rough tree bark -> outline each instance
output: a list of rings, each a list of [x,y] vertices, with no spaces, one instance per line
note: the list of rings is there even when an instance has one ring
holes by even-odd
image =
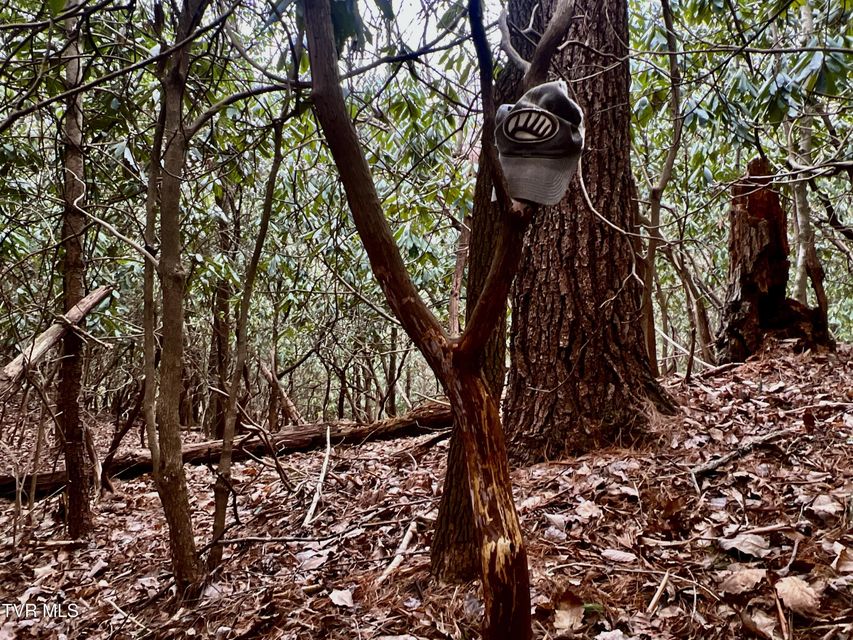
[[[161,254],[159,272],[162,293],[163,339],[160,369],[160,390],[156,406],[160,461],[155,477],[169,532],[169,542],[172,564],[179,597],[192,596],[202,577],[202,568],[197,555],[182,458],[179,415],[182,374],[184,302],[186,271],[181,261],[181,183],[187,146],[183,109],[190,59],[190,45],[186,44],[170,54],[166,60],[162,78],[163,144],[163,168],[160,185],[160,226]],[[210,0],[184,0],[178,20],[176,41],[182,41],[195,31]]]
[[[84,428],[81,422],[79,400],[82,378],[82,364],[83,340],[73,328],[63,336],[57,395],[58,422],[62,436],[67,477],[66,492],[68,500],[67,518],[68,532],[71,539],[85,536],[92,529],[92,516],[89,499],[89,475],[86,468]],[[63,304],[65,310],[70,310],[85,296],[85,263],[83,243],[85,235],[86,217],[82,209],[85,205],[86,191],[83,146],[83,94],[79,93],[66,99],[64,131],[64,211],[62,237]],[[78,18],[74,16],[65,19],[66,46],[63,53],[66,74],[65,89],[72,89],[81,84],[83,76]],[[66,0],[65,11],[73,12],[81,4],[81,0]]]
[[[642,328],[640,303],[641,285],[636,268],[637,259],[631,235],[637,228],[636,190],[630,168],[630,127],[627,4],[625,0],[577,0],[567,45],[557,63],[585,113],[586,143],[580,170],[570,185],[566,198],[557,206],[540,208],[525,241],[521,265],[514,288],[510,370],[505,418],[511,457],[522,464],[583,451],[604,443],[633,440],[646,420],[650,404],[664,412],[673,412],[673,403],[651,374]],[[550,16],[557,2],[544,2],[544,17]],[[581,176],[589,197],[589,204],[580,184]]]
[[[767,159],[757,158],[748,163],[747,175],[733,186],[732,206],[729,213],[729,263],[728,285],[721,329],[718,333],[716,345],[721,363],[742,361],[759,350],[766,335],[784,338],[798,338],[801,350],[819,344],[831,346],[824,315],[820,308],[812,310],[796,300],[785,297],[790,267],[786,216],[777,193],[771,189],[772,171]]]

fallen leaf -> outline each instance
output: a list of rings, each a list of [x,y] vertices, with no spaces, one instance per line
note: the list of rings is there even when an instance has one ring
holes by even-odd
[[[842,505],[838,503],[835,499],[828,495],[818,495],[808,508],[806,509],[825,519],[833,517],[839,512],[843,510]]]
[[[583,500],[576,508],[576,513],[583,519],[599,518],[602,514],[602,510],[594,502],[587,500]]]
[[[766,569],[756,569],[745,569],[737,570],[723,580],[720,585],[720,590],[725,593],[734,594],[739,594],[753,590],[759,582],[761,582],[766,576]]]
[[[582,624],[584,613],[584,608],[583,601],[570,590],[565,590],[561,595],[555,605],[555,612],[554,625],[556,630],[561,631],[572,631],[578,629]]]
[[[844,573],[853,572],[853,552],[842,544],[835,542],[833,548],[837,554],[831,565],[834,570],[840,573]]]
[[[632,563],[637,561],[637,557],[634,553],[613,549],[607,549],[602,552],[602,556],[615,562],[626,563]]]
[[[790,609],[797,613],[804,614],[808,614],[815,613],[818,608],[819,599],[817,595],[810,585],[799,577],[792,576],[783,578],[776,583],[775,588],[778,595],[784,604]]]
[[[743,534],[730,538],[722,538],[718,539],[719,546],[724,550],[729,550],[734,549],[743,553],[759,558],[765,557],[770,553],[769,542],[764,538],[755,534]]]
[[[544,513],[545,517],[553,526],[562,531],[565,531],[568,518],[562,514],[554,514]]]
[[[333,590],[329,596],[332,602],[338,606],[352,608],[354,605],[350,590]]]

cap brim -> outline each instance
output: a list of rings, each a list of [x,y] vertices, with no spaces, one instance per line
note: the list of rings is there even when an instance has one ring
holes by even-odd
[[[514,200],[524,200],[545,205],[554,205],[560,202],[577,167],[580,154],[561,158],[526,157],[500,155],[500,162],[509,187],[510,194]]]

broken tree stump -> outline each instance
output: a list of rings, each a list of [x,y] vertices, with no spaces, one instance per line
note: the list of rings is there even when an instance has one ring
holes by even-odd
[[[824,315],[819,309],[811,309],[786,295],[790,264],[788,258],[787,219],[778,195],[770,186],[773,176],[768,160],[758,157],[749,162],[746,175],[732,186],[732,204],[729,214],[729,257],[728,285],[721,327],[715,340],[719,363],[741,362],[759,351],[766,336],[784,339],[797,338],[797,349],[804,350],[819,345],[831,346]]]

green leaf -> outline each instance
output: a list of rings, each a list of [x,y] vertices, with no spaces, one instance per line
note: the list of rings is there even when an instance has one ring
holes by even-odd
[[[465,6],[462,2],[456,1],[441,17],[438,22],[438,27],[443,30],[449,30],[453,28],[458,20],[463,16],[466,10]]]
[[[52,16],[54,17],[60,14],[63,9],[65,5],[65,0],[48,0],[48,8]]]

